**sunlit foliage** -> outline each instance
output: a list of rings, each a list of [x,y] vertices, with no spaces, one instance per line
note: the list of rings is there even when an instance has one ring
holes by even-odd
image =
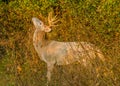
[[[100,48],[103,52],[105,56],[106,60],[103,64],[98,61],[93,61],[96,65],[86,68],[76,63],[72,65],[64,66],[58,66],[54,69],[54,73],[52,79],[51,86],[119,86],[120,84],[120,52],[119,54],[120,48],[120,0],[8,0],[7,3],[0,0],[0,86],[45,86],[46,82],[46,64],[41,61],[34,49],[33,45],[32,40],[34,29],[31,20],[34,16],[41,18],[47,25],[47,19],[48,13],[52,11],[60,20],[57,27],[52,28],[53,30],[51,33],[47,34],[48,39],[56,40],[61,41],[85,41],[90,42],[94,44]]]

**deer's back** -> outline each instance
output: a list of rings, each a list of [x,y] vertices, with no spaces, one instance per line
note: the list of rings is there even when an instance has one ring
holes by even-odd
[[[49,44],[41,49],[41,56],[42,60],[43,60],[48,63],[57,63],[59,65],[69,64],[75,61],[77,61],[83,58],[84,57],[95,57],[94,48],[92,44],[84,42],[63,42],[51,41],[50,44]]]

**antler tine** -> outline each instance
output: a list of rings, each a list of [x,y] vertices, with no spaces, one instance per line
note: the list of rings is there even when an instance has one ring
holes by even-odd
[[[57,19],[57,15],[53,17],[52,14],[52,12],[50,12],[48,16],[48,19],[49,27],[56,26],[55,24],[60,20]]]

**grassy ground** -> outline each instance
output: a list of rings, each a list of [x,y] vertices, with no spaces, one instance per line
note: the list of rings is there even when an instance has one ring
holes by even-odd
[[[81,64],[74,63],[70,65],[64,66],[56,66],[52,74],[52,81],[50,82],[50,86],[120,86],[120,52],[119,54],[120,48],[120,4],[119,0],[88,0],[76,1],[78,0],[73,1],[65,0],[66,1],[60,0],[42,0],[38,1],[30,0],[26,0],[22,1],[22,0],[16,1],[18,0],[12,0],[7,4],[0,1],[0,86],[45,86],[47,81],[46,74],[47,70],[46,69],[46,64],[40,60],[33,46],[32,39],[34,30],[33,25],[31,22],[31,18],[34,16],[41,18],[47,23],[47,16],[50,11],[54,11],[54,14],[56,14],[60,20],[57,27],[54,27],[52,32],[47,35],[48,39],[51,39],[59,41],[86,41],[94,44],[100,48],[104,55],[107,61],[102,62],[96,59],[91,62],[93,64],[85,67]]]

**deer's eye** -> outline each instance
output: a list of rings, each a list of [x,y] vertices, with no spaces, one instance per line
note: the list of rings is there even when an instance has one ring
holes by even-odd
[[[41,24],[41,22],[37,22],[39,23],[40,26]]]

